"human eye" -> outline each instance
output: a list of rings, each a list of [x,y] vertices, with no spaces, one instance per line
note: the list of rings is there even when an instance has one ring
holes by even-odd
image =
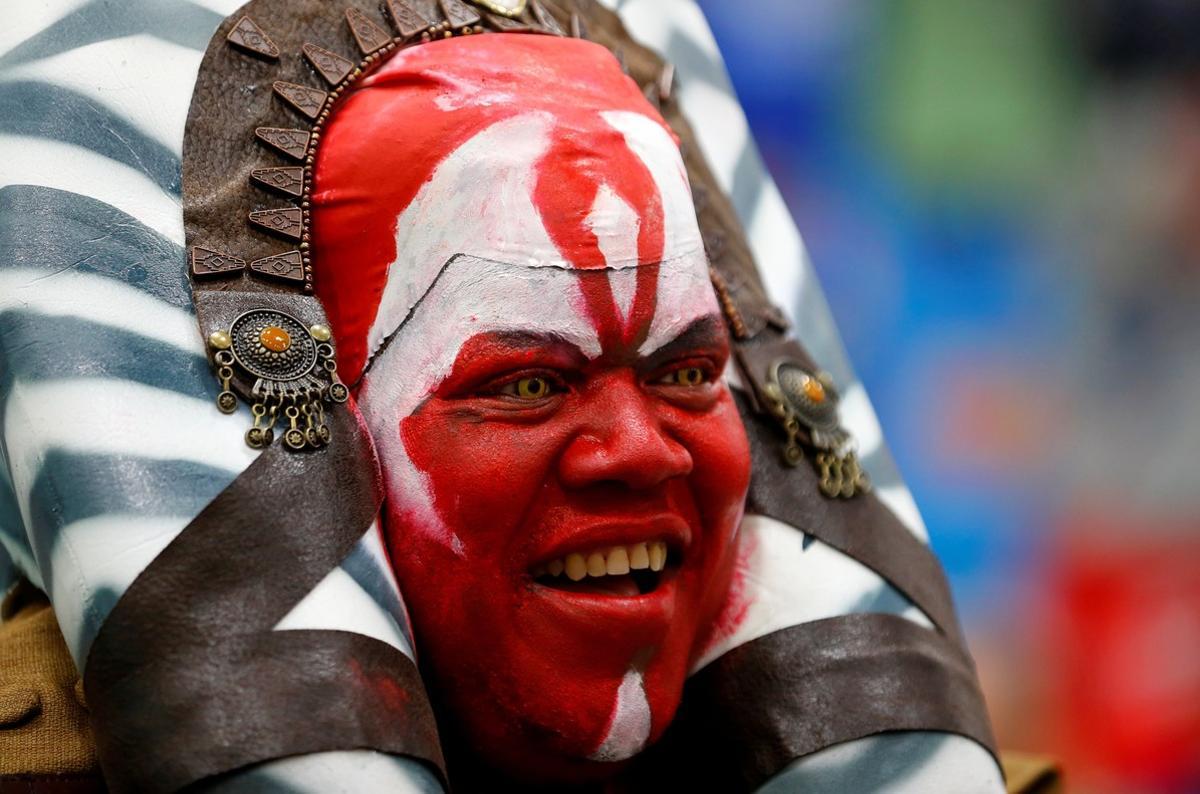
[[[562,379],[553,373],[545,372],[541,373],[519,373],[495,384],[491,392],[492,394],[513,400],[532,403],[537,403],[566,390],[566,386]]]
[[[673,364],[660,371],[650,382],[657,385],[690,388],[698,388],[711,383],[716,379],[715,370],[709,362],[686,361]]]

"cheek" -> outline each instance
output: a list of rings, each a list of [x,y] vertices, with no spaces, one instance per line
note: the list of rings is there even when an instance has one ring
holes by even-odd
[[[727,390],[714,409],[702,415],[680,414],[673,418],[671,429],[692,454],[693,466],[689,488],[700,516],[703,555],[693,573],[703,581],[695,586],[690,609],[696,622],[697,640],[701,641],[706,628],[722,609],[732,577],[737,535],[743,515],[751,470],[750,453],[743,422]]]
[[[554,455],[560,436],[549,424],[527,425],[481,422],[453,411],[435,397],[417,412],[400,423],[399,434],[411,462],[425,477],[431,502],[438,518],[460,539],[464,555],[486,554],[497,557],[514,550],[520,539],[517,531],[524,515],[552,481]]]
[[[722,536],[711,540],[723,546],[729,543],[741,517],[749,484],[751,465],[749,446],[743,423],[729,392],[724,390],[715,407],[701,415],[680,412],[671,419],[672,430],[691,453],[693,460],[692,487],[706,524],[714,529],[720,528]]]

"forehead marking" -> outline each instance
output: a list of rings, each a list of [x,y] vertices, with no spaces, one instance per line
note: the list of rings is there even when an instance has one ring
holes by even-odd
[[[608,278],[621,322],[628,323],[636,286],[634,268],[622,267],[622,263],[636,263],[638,259],[637,243],[640,220],[633,209],[607,185],[603,184],[599,189],[587,220],[588,227],[596,234],[599,247],[609,268]]]

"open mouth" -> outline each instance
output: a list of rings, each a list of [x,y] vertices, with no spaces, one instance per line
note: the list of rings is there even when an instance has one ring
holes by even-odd
[[[679,553],[670,548],[665,541],[651,541],[575,552],[536,565],[529,571],[536,584],[573,593],[621,597],[633,597],[654,592],[677,566]]]

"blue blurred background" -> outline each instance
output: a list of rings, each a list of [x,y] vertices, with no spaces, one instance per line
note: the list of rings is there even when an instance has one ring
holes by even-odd
[[[761,150],[798,223],[846,343],[954,585],[1003,747],[1052,753],[1065,762],[1072,792],[1200,792],[1200,464],[1200,113],[1200,4],[1189,0],[888,0],[702,0]]]

